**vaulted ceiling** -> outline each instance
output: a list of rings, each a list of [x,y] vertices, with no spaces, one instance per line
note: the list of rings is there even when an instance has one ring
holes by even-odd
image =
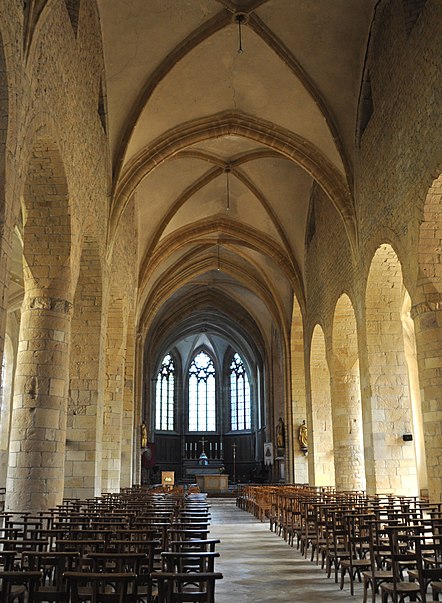
[[[98,0],[104,45],[108,122],[114,182],[111,235],[115,233],[128,205],[135,204],[138,219],[139,317],[145,329],[165,319],[177,323],[181,307],[186,319],[199,308],[195,323],[204,324],[201,299],[206,301],[207,314],[229,314],[234,321],[236,307],[266,333],[271,323],[289,326],[294,291],[303,304],[305,244],[311,190],[314,183],[321,187],[340,215],[352,246],[356,239],[352,188],[356,122],[365,55],[376,0],[145,0]]]

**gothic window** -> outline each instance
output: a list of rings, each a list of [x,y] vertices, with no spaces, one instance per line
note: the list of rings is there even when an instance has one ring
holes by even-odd
[[[158,430],[164,430],[169,431],[174,429],[174,412],[175,390],[174,386],[175,380],[175,368],[173,360],[170,354],[167,354],[162,361],[161,367],[157,375],[156,386],[156,415],[155,428]]]
[[[188,427],[189,431],[216,431],[216,425],[215,383],[215,368],[212,360],[207,353],[201,351],[194,357],[190,366],[188,376],[189,394],[188,417]]]
[[[244,364],[239,355],[235,352],[230,365],[230,397],[231,419],[231,431],[242,430],[251,430],[251,404],[250,387],[248,378]]]

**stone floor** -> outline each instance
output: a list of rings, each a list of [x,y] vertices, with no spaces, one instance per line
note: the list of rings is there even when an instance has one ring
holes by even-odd
[[[295,603],[362,602],[362,585],[357,582],[354,597],[350,596],[348,580],[342,592],[332,578],[328,580],[323,570],[300,555],[299,551],[288,546],[284,540],[269,530],[269,524],[260,522],[248,513],[237,508],[233,499],[210,499],[212,522],[210,536],[222,539],[217,548],[221,557],[217,559],[215,570],[223,573],[224,579],[216,582],[216,603],[279,603]]]

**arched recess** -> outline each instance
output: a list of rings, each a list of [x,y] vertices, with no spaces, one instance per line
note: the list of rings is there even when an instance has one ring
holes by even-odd
[[[41,511],[61,503],[63,497],[67,399],[69,371],[69,351],[72,303],[70,256],[71,252],[71,225],[68,188],[63,163],[57,147],[50,139],[40,139],[34,144],[29,160],[24,192],[23,223],[24,293],[15,379],[7,486],[6,508],[21,511]]]
[[[405,291],[404,299],[401,316],[403,329],[405,357],[408,369],[410,392],[410,396],[412,409],[413,425],[412,432],[416,457],[416,461],[419,491],[422,496],[428,496],[428,478],[425,453],[422,405],[416,347],[415,325],[411,317],[411,300],[407,291]]]
[[[219,430],[203,434],[208,444],[206,452],[211,453],[233,479],[233,444],[236,444],[236,476],[241,479],[250,479],[254,481],[268,477],[268,468],[263,467],[264,442],[271,441],[273,426],[267,407],[271,407],[268,385],[268,370],[264,370],[263,355],[266,350],[265,335],[259,325],[244,307],[220,290],[198,286],[189,288],[176,297],[168,300],[154,319],[143,337],[144,410],[143,415],[149,428],[149,434],[155,443],[155,465],[176,470],[176,478],[186,476],[188,465],[187,460],[192,460],[196,449],[200,450],[202,433],[182,433],[186,422],[187,400],[187,373],[191,357],[201,346],[211,351],[220,378],[217,383],[220,403],[228,405],[224,412],[218,404],[217,413]],[[252,395],[252,430],[232,431],[229,420],[230,400],[227,384],[228,370],[233,350],[239,354],[248,368]],[[156,384],[161,363],[166,353],[171,353],[175,366],[176,403],[175,430],[155,430]],[[222,444],[222,456],[218,453]]]
[[[85,235],[80,261],[79,275],[74,298],[74,308],[71,329],[69,397],[68,401],[66,447],[64,496],[68,498],[90,498],[99,494],[100,481],[99,477],[99,457],[98,434],[101,429],[98,423],[99,412],[98,405],[103,393],[100,385],[100,354],[102,338],[102,271],[97,241],[93,237]]]
[[[288,480],[297,483],[308,483],[308,459],[301,449],[299,439],[298,441],[299,428],[307,417],[305,374],[304,351],[304,334],[303,319],[300,306],[296,297],[294,295],[293,304],[291,335],[291,387],[292,391],[291,404],[291,430],[292,438],[289,444],[289,453],[291,457],[288,462],[288,466],[292,471],[292,475],[288,474]]]
[[[332,347],[333,351],[332,378],[332,404],[334,451],[336,478],[336,489],[341,490],[365,490],[365,471],[363,437],[361,395],[356,321],[353,307],[348,295],[342,294],[336,305],[333,322]]]
[[[121,452],[121,469],[120,488],[130,487],[134,483],[133,476],[133,463],[132,465],[134,443],[136,440],[136,436],[134,428],[134,382],[135,360],[135,343],[134,316],[131,311],[128,318],[128,322],[126,338],[126,347],[124,371],[124,381],[122,419]]]
[[[122,432],[124,385],[126,344],[126,327],[124,319],[124,301],[121,293],[114,287],[111,292],[108,314],[105,367],[105,381],[103,411],[102,449],[102,492],[119,492],[120,488],[121,468]]]
[[[326,356],[325,338],[320,326],[316,324],[312,337],[310,359],[310,375],[312,410],[311,430],[309,428],[309,438],[312,442],[312,453],[309,457],[309,471],[310,479],[317,486],[335,486],[335,472],[333,448],[333,426],[331,404],[330,374]]]
[[[412,421],[408,369],[405,357],[403,328],[401,319],[404,291],[401,266],[396,254],[390,245],[384,244],[378,248],[371,263],[366,290],[366,327],[368,362],[368,376],[370,388],[370,399],[364,401],[364,433],[367,488],[368,493],[383,492],[393,492],[397,494],[411,495],[417,493],[416,461],[413,443],[404,441],[403,435],[412,431]]]
[[[420,226],[418,250],[418,272],[416,298],[410,314],[414,320],[420,384],[422,395],[422,408],[429,495],[431,500],[442,501],[442,476],[440,470],[442,463],[442,420],[442,372],[440,368],[442,361],[441,347],[442,335],[442,273],[440,255],[440,242],[442,238],[442,222],[440,209],[442,202],[442,173],[432,184],[426,197],[422,222]]]

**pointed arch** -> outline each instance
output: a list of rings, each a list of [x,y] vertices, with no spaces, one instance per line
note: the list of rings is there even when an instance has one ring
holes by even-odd
[[[308,461],[298,439],[299,428],[307,417],[306,389],[305,376],[304,345],[304,331],[303,318],[300,305],[295,295],[293,301],[293,306],[291,330],[291,377],[292,395],[291,402],[292,442],[289,451],[293,456],[293,481],[297,483],[308,483]],[[289,460],[289,468],[291,464]]]
[[[403,330],[401,316],[404,291],[401,263],[390,244],[383,244],[377,250],[372,260],[366,286],[366,330],[368,361],[368,382],[363,403],[365,448],[370,458],[366,457],[366,467],[367,489],[368,493],[385,492],[408,495],[417,494],[417,482],[415,452],[412,442],[404,442],[402,436],[412,430],[412,422],[408,370],[405,358]]]
[[[303,138],[272,123],[238,112],[227,111],[220,114],[210,116],[184,124],[160,137],[130,161],[118,182],[115,191],[115,199],[109,224],[109,240],[112,241],[123,211],[136,188],[145,176],[159,165],[173,156],[182,149],[208,139],[230,135],[239,136],[264,144],[304,168],[321,186],[335,207],[343,222],[352,250],[356,245],[356,220],[351,193],[342,175],[330,161],[315,147]]]
[[[442,204],[442,174],[438,175],[428,190],[424,205],[423,218],[419,231],[418,256],[418,272],[416,286],[416,292],[410,314],[414,322],[417,360],[419,369],[419,383],[422,394],[422,408],[429,495],[432,500],[442,500],[442,478],[440,474],[440,445],[442,434],[442,423],[436,410],[442,409],[442,377],[440,369],[441,359],[440,342],[442,338],[441,318],[442,308],[442,275],[440,257],[440,241],[442,237],[442,222],[440,209]]]
[[[356,319],[352,303],[346,294],[342,294],[336,304],[333,320],[332,347],[333,352],[332,381],[332,402],[334,451],[336,478],[336,489],[341,490],[365,490],[365,472],[360,381],[359,368],[358,341]]]
[[[67,423],[64,496],[68,498],[89,498],[99,494],[99,448],[98,438],[101,430],[99,425],[100,371],[100,352],[102,345],[102,312],[103,308],[102,293],[102,269],[98,241],[92,236],[85,234],[80,259],[80,268],[74,298],[74,307],[71,328],[69,387],[69,394],[67,414]]]
[[[335,472],[333,446],[333,425],[331,404],[330,373],[326,357],[326,351],[324,334],[320,326],[316,325],[314,329],[311,343],[310,362],[311,408],[312,419],[310,423],[311,427],[312,453],[309,457],[309,472],[313,477],[315,486],[335,486]]]

